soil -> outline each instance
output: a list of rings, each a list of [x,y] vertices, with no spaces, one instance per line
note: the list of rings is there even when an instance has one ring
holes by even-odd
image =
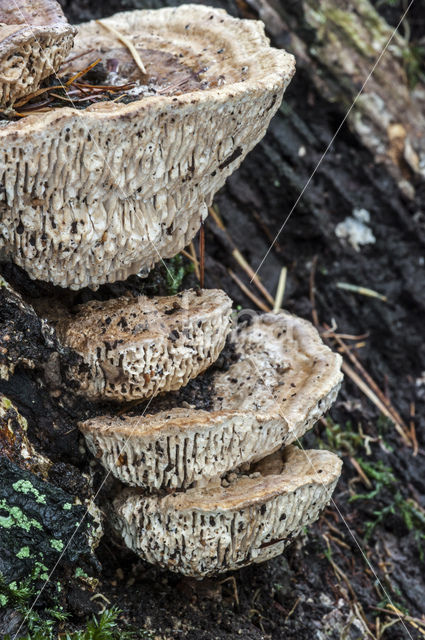
[[[326,101],[312,86],[308,66],[301,64],[265,137],[215,198],[215,205],[233,241],[255,270],[261,263],[260,275],[267,289],[274,294],[282,266],[288,268],[284,308],[313,321],[317,317],[320,330],[331,325],[337,333],[361,337],[345,341],[406,422],[415,429],[418,448],[407,447],[393,426],[348,376],[327,422],[321,421],[301,442],[307,449],[322,446],[340,453],[345,467],[331,503],[321,518],[277,559],[214,579],[199,581],[182,578],[143,563],[107,533],[99,545],[97,556],[102,566],[97,591],[122,610],[122,622],[147,631],[155,638],[198,640],[277,640],[381,638],[395,640],[425,636],[417,620],[425,616],[425,343],[424,336],[425,300],[424,254],[425,244],[425,185],[417,181],[415,199],[405,198],[384,166],[379,164],[344,125],[264,263],[262,259],[344,116],[344,106]],[[29,421],[30,435],[55,462],[56,481],[66,485],[60,465],[74,469],[85,469],[89,456],[80,452],[75,422],[101,409],[79,403],[59,406],[29,373],[19,368],[9,382],[0,382],[0,390],[12,399]],[[249,282],[232,257],[227,239],[210,218],[206,224],[206,287],[222,287],[244,310],[254,307],[227,272],[230,267],[249,287]],[[63,0],[62,4],[71,22],[103,17],[121,9],[158,7],[158,0],[104,0],[101,4],[82,0]],[[367,209],[376,241],[358,251],[336,237],[335,227],[356,209]],[[6,264],[1,269],[8,281],[29,299],[52,294],[52,287],[31,283],[19,269]],[[74,621],[96,609],[89,593],[73,590],[66,597]],[[72,295],[74,304],[95,297],[108,297],[139,286],[133,278],[129,284],[105,286],[95,293],[86,291]],[[258,17],[243,0],[211,3],[241,17]],[[386,301],[339,288],[338,282],[367,287],[386,297]],[[66,442],[52,443],[50,414],[67,434]],[[325,332],[332,347],[338,347]],[[387,17],[394,20],[394,8]]]

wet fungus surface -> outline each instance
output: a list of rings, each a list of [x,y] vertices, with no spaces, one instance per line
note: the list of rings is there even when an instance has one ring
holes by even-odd
[[[279,448],[300,438],[328,409],[335,399],[341,382],[340,357],[323,345],[316,331],[309,323],[286,313],[277,315],[267,314],[230,335],[234,343],[235,362],[225,371],[215,370],[211,378],[208,391],[208,406],[196,407],[183,400],[181,405],[176,404],[175,396],[160,398],[149,405],[142,415],[100,416],[80,424],[90,449],[106,468],[126,484],[147,489],[183,488],[208,481],[240,466],[260,459]]]
[[[116,298],[105,302],[89,302],[78,307],[75,314],[53,321],[58,336],[65,345],[75,350],[84,360],[74,368],[74,378],[80,382],[79,392],[91,399],[112,399],[118,401],[148,398],[156,395],[161,391],[169,391],[180,388],[214,362],[223,348],[230,326],[231,301],[224,292],[216,290],[186,290],[174,296],[151,298],[145,296]]]
[[[142,270],[148,270],[160,259],[174,256],[189,243],[198,230],[216,191],[262,137],[294,72],[293,56],[270,47],[261,22],[234,19],[222,11],[192,4],[171,9],[121,13],[104,20],[80,25],[71,57],[80,56],[66,67],[67,74],[77,73],[97,56],[105,61],[106,81],[118,84],[136,81],[128,93],[137,99],[125,104],[108,99],[77,110],[78,104],[45,109],[16,121],[4,122],[0,129],[0,178],[4,187],[0,194],[0,248],[34,278],[75,289],[123,279]],[[146,61],[147,76],[130,60],[128,51],[111,28],[127,38]]]
[[[232,301],[222,290],[188,289],[169,296],[126,295],[67,307],[47,298],[35,304],[44,332],[58,358],[49,358],[44,372],[57,379],[53,391],[60,395],[60,385],[102,408],[79,425],[93,456],[119,480],[104,506],[110,521],[127,546],[149,562],[194,577],[207,576],[268,559],[278,554],[328,504],[341,470],[341,461],[333,453],[298,449],[299,439],[329,408],[341,387],[341,358],[325,346],[313,325],[286,312],[262,314],[247,324],[232,324]],[[125,279],[132,274],[146,275],[157,261],[177,255],[196,235],[216,192],[263,135],[295,70],[293,56],[270,47],[261,22],[234,19],[221,10],[188,4],[178,8],[121,13],[102,21],[79,25],[73,51],[60,71],[58,67],[64,48],[54,61],[59,80],[59,105],[39,96],[49,93],[49,86],[30,96],[24,114],[16,112],[0,121],[0,249],[33,278],[76,290]],[[41,531],[44,499],[37,485],[20,484],[36,499],[28,520],[13,521],[21,506],[1,505],[0,524]],[[33,8],[40,20],[48,8],[71,37],[74,33],[48,1]],[[13,103],[25,82],[17,77],[3,94]],[[0,472],[13,478],[12,455]],[[58,509],[74,510],[62,501],[50,491]],[[60,553],[64,541],[55,538],[50,546]],[[66,367],[60,364],[64,353],[75,355]],[[7,375],[14,369],[9,360],[0,362]],[[31,317],[37,312],[17,299]],[[28,449],[23,429],[18,442]],[[136,402],[118,409],[115,403]],[[18,553],[27,558],[26,545]]]
[[[117,518],[115,525],[121,531],[125,544],[148,561],[190,576],[205,576],[239,568],[253,562],[262,562],[280,554],[302,528],[317,519],[320,512],[329,501],[341,470],[342,463],[337,456],[329,452],[311,450],[306,452],[291,446],[263,460],[249,469],[248,473],[236,476],[229,482],[162,496],[143,497],[136,491],[128,490],[114,501]]]

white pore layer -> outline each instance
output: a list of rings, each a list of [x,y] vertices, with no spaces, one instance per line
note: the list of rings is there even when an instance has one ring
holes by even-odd
[[[100,416],[80,424],[90,449],[103,465],[125,484],[153,489],[189,487],[193,483],[204,483],[246,462],[253,462],[302,436],[330,408],[336,397],[342,380],[341,357],[324,345],[316,329],[308,322],[287,313],[265,314],[255,319],[250,326],[235,330],[231,335],[238,359],[227,371],[214,373],[210,391],[211,403],[209,411],[187,407],[175,407],[171,398],[169,408],[152,415],[134,416]]]
[[[205,89],[193,90],[178,96],[157,95],[125,104],[105,102],[80,110],[66,107],[51,109],[48,113],[28,117],[0,128],[0,181],[4,188],[0,192],[0,246],[32,277],[75,289],[124,279],[142,269],[150,269],[159,259],[173,256],[188,244],[197,232],[215,193],[264,135],[270,120],[280,105],[283,93],[294,73],[294,58],[284,51],[271,48],[261,22],[235,19],[220,10],[194,4],[177,8],[121,13],[104,20],[129,38],[137,48],[161,50],[178,58],[182,55],[187,64],[205,83]],[[88,61],[120,45],[115,36],[94,22],[80,25],[72,56],[94,48]],[[208,87],[219,76],[223,76],[222,84]]]
[[[74,378],[81,384],[77,392],[93,399],[112,399],[118,401],[148,398],[161,392],[179,389],[207,368],[216,360],[223,348],[230,329],[231,299],[221,290],[186,290],[174,296],[158,297],[122,297],[103,302],[90,302],[79,306],[77,313],[52,322],[61,341],[81,355],[84,362],[73,369]]]
[[[190,490],[165,496],[143,497],[137,490],[127,490],[114,501],[115,515],[113,522],[127,546],[147,561],[189,576],[205,576],[242,567],[253,562],[262,562],[282,553],[283,549],[304,527],[316,520],[320,512],[330,500],[341,470],[341,461],[334,454],[323,451],[303,451],[289,446],[280,469],[272,459],[271,469],[267,470],[267,460],[264,460],[256,477],[238,477],[228,488],[216,487]]]

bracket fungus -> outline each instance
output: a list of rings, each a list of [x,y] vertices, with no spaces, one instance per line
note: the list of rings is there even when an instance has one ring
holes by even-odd
[[[341,460],[330,452],[300,450],[293,444],[331,407],[341,383],[341,357],[325,346],[313,325],[286,312],[267,313],[231,328],[231,300],[222,290],[187,290],[170,297],[125,296],[105,301],[91,301],[72,309],[48,306],[47,317],[63,352],[70,351],[74,357],[66,365],[76,392],[93,400],[137,401],[148,401],[142,414],[99,415],[79,424],[91,451],[118,480],[110,520],[129,548],[148,561],[192,577],[211,575],[277,556],[304,525],[314,521],[331,496],[341,470]],[[43,110],[0,122],[0,248],[33,277],[74,289],[111,282],[151,268],[159,259],[175,256],[196,234],[215,193],[263,135],[294,72],[294,56],[270,47],[261,22],[234,19],[221,10],[195,5],[156,10],[121,13],[102,21],[79,25],[73,53],[58,75],[69,78],[62,86],[61,104],[47,102]],[[101,60],[98,70],[105,84],[75,83]],[[76,105],[74,94],[84,88],[93,94]],[[20,90],[18,80],[6,97],[13,101]],[[120,88],[119,103],[103,92]],[[224,352],[232,354],[221,368],[216,362]],[[53,6],[52,2],[39,0],[37,7]],[[45,310],[46,298],[37,307]]]
[[[108,84],[134,83],[122,104],[110,100],[92,103],[87,109],[67,98],[69,106],[51,107],[0,127],[0,179],[4,187],[0,194],[0,248],[32,277],[75,289],[115,281],[151,267],[161,258],[173,257],[195,236],[217,190],[263,136],[294,72],[294,56],[270,46],[261,22],[231,18],[225,11],[197,5],[184,5],[176,8],[118,13],[99,24],[94,21],[79,26],[72,57],[65,70],[73,76],[99,56],[108,70]],[[145,60],[146,76],[142,73],[121,38],[125,37]]]
[[[235,334],[235,352],[237,359],[226,371],[215,371],[209,391],[209,410],[174,406],[174,397],[164,402],[170,406],[152,414],[153,405],[149,405],[149,414],[141,416],[100,416],[82,423],[80,427],[92,452],[106,468],[125,484],[150,489],[183,488],[208,481],[238,467],[242,464],[256,461],[301,437],[329,408],[336,398],[342,379],[340,357],[323,344],[316,330],[311,324],[288,313],[265,314]]]
[[[158,412],[147,415],[100,416],[79,424],[89,448],[99,461],[122,482],[133,487],[119,492],[113,504],[111,520],[127,546],[148,561],[190,576],[207,576],[265,560],[279,554],[302,527],[314,521],[330,499],[341,469],[341,461],[332,453],[320,451],[302,451],[290,444],[302,436],[330,406],[335,399],[341,383],[341,357],[323,344],[317,331],[311,324],[288,313],[265,314],[235,329],[231,337],[234,342],[234,360],[227,370],[214,372],[210,381],[208,409],[175,405],[176,397],[171,394],[157,400]]]
[[[68,23],[59,4],[54,0],[0,0],[0,107],[12,107],[17,100],[38,89],[41,81],[57,71],[71,50],[76,29]]]
[[[116,517],[115,527],[119,529],[127,546],[150,562],[190,576],[206,576],[239,568],[254,562],[262,562],[282,553],[286,545],[307,525],[316,520],[320,512],[329,501],[341,471],[342,462],[336,455],[326,451],[302,451],[292,445],[252,466],[247,473],[237,476],[224,486],[217,484],[170,495],[145,497],[135,490],[127,490],[114,501]]]
[[[223,348],[230,328],[231,299],[223,292],[218,290],[186,290],[174,296],[150,298],[145,296],[116,298],[105,302],[94,301],[79,306],[75,315],[70,314],[53,323],[58,336],[65,345],[72,348],[83,357],[83,364],[77,364],[73,373],[76,380],[80,382],[79,392],[92,399],[110,399],[121,401],[151,397],[162,391],[170,391],[186,385],[189,380],[202,372],[216,360]]]

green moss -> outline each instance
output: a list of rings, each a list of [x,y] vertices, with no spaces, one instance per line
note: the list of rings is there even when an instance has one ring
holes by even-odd
[[[16,555],[19,559],[29,558],[30,556],[30,550],[28,546],[25,546],[21,548]]]
[[[14,581],[8,584],[0,572],[0,606],[8,605],[18,612],[25,621],[25,626],[27,630],[25,636],[18,636],[24,640],[56,640],[58,637],[56,630],[58,623],[66,620],[67,616],[63,611],[63,607],[58,604],[57,593],[53,595],[53,606],[44,610],[42,617],[32,605],[38,592],[38,586],[37,582],[41,576],[39,571],[47,569],[44,565],[38,562],[39,568],[30,575],[21,581]],[[3,640],[11,640],[11,635],[6,635]]]
[[[319,447],[322,449],[326,449],[330,448],[340,455],[347,455],[354,456],[359,449],[363,446],[363,439],[361,434],[354,429],[352,424],[349,420],[344,426],[334,422],[329,416],[326,420],[326,426],[321,438],[319,440]]]
[[[72,504],[70,503],[65,503],[62,508],[64,509],[62,510],[71,510],[72,506]]]
[[[8,604],[15,607],[17,609],[31,598],[35,591],[33,583],[34,576],[31,575],[21,582],[13,581],[7,584],[2,574],[0,572],[0,598]]]
[[[42,563],[37,561],[34,565],[34,579],[48,580],[49,576],[48,572],[48,568]]]
[[[425,47],[410,42],[402,51],[403,64],[407,77],[410,89],[413,90],[419,81],[424,81],[425,77]]]
[[[384,523],[390,515],[397,516],[402,519],[406,527],[415,541],[421,562],[425,560],[425,514],[419,505],[412,499],[404,496],[398,488],[400,484],[393,470],[380,460],[373,462],[367,462],[361,458],[357,458],[358,463],[369,480],[373,488],[368,493],[356,494],[350,497],[350,502],[361,500],[370,500],[375,499],[380,502],[383,506],[373,511],[374,519],[365,523],[365,541],[367,542],[377,526]]]
[[[306,3],[305,12],[307,23],[316,30],[319,39],[325,47],[331,45],[333,50],[342,46],[346,47],[347,41],[353,45],[363,56],[375,58],[382,50],[392,34],[392,30],[370,3],[366,0],[355,0],[349,11],[338,7],[335,2],[325,1]],[[392,43],[392,53],[401,59],[401,48],[400,41],[395,37]]]
[[[340,29],[361,53],[367,56],[373,56],[377,53],[375,48],[366,40],[362,36],[359,27],[358,18],[354,13],[334,7],[324,10],[325,17]]]
[[[175,295],[181,288],[183,280],[188,274],[193,272],[194,268],[193,263],[184,263],[183,256],[180,254],[167,261],[166,266],[167,270],[166,275],[166,279],[168,295]]]
[[[122,630],[118,622],[120,611],[114,608],[104,611],[100,618],[94,618],[87,623],[86,629],[79,631],[64,634],[65,640],[130,640],[138,638],[150,638],[153,640],[154,636],[149,632],[141,630],[137,632]]]

